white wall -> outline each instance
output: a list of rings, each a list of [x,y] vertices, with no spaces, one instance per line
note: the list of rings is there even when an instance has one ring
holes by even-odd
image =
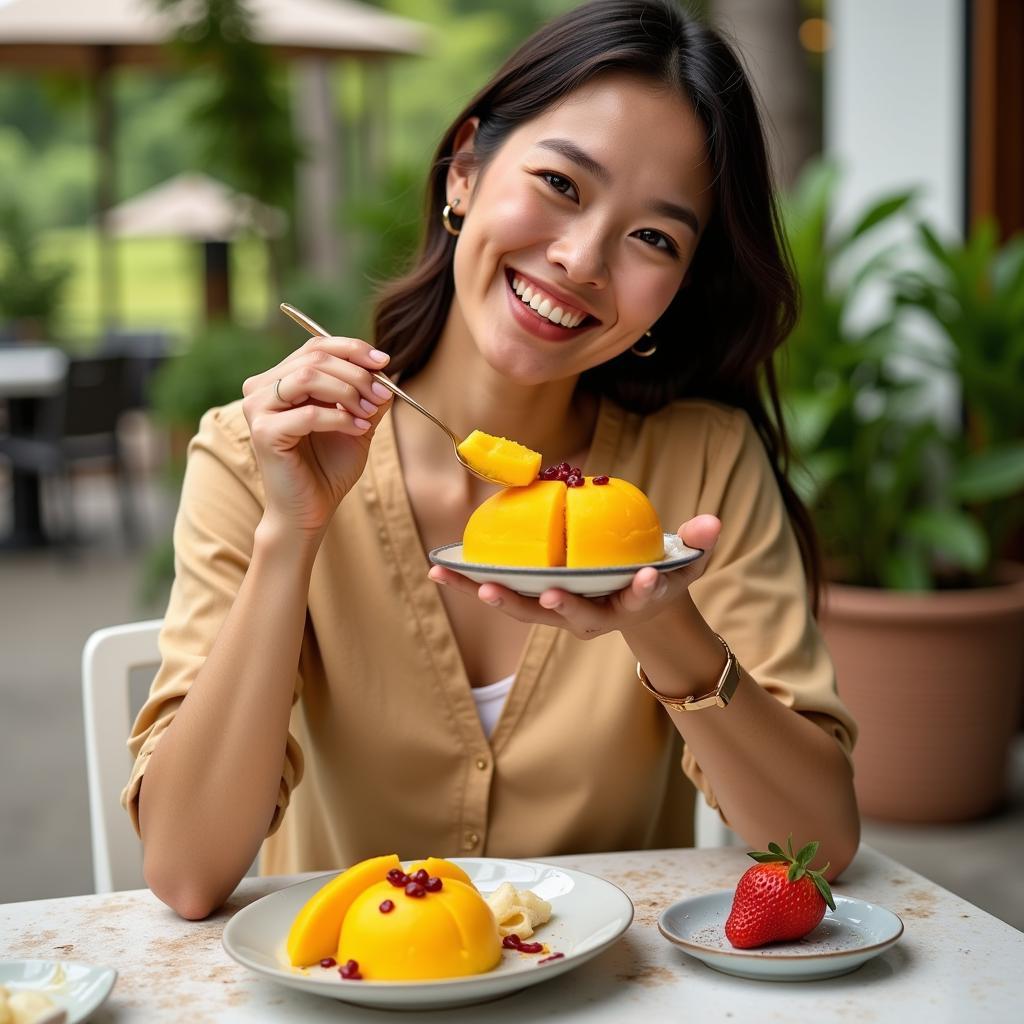
[[[943,232],[961,234],[964,217],[964,185],[963,162],[965,73],[963,0],[828,0],[828,16],[833,28],[833,47],[827,56],[825,74],[825,149],[844,169],[839,214],[861,208],[866,201],[897,188],[918,184],[924,186],[922,212]]]

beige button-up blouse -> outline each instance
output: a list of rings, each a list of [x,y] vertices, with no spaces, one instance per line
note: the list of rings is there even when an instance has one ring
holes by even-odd
[[[691,845],[695,786],[715,805],[714,794],[662,708],[638,683],[633,655],[617,633],[584,642],[553,626],[532,626],[507,701],[490,741],[483,732],[459,652],[419,538],[404,484],[390,415],[378,427],[363,476],[337,510],[315,561],[277,807],[259,862],[264,874],[336,869],[370,856],[393,852],[402,857],[477,855],[516,857]],[[644,418],[603,399],[585,471],[628,478],[647,493],[669,531],[698,513],[715,513],[723,529],[704,576],[690,588],[697,606],[759,685],[830,732],[848,753],[856,728],[837,695],[832,665],[807,606],[800,556],[763,448],[744,413],[704,401],[681,401]],[[176,574],[160,640],[163,662],[127,743],[135,761],[122,801],[138,829],[137,797],[147,761],[203,664],[246,572],[265,499],[240,402],[207,413],[192,444],[175,530]]]

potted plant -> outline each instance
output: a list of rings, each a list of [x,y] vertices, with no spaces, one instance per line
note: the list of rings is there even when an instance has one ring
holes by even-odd
[[[821,623],[836,664],[840,693],[859,722],[860,735],[854,756],[858,800],[867,816],[907,821],[959,821],[991,811],[1003,798],[1009,745],[1019,724],[1024,655],[1024,582],[998,559],[1004,540],[1024,518],[1024,444],[1020,440],[1021,410],[1011,397],[1024,361],[1024,254],[1019,243],[1000,249],[989,226],[981,226],[964,245],[941,243],[930,227],[917,224],[908,243],[900,242],[858,259],[861,240],[883,226],[910,226],[913,196],[905,192],[880,200],[849,227],[837,230],[830,220],[835,170],[819,164],[808,171],[787,204],[787,226],[803,297],[802,315],[780,372],[802,469],[796,481],[820,531],[828,576]],[[924,399],[928,370],[948,373],[961,387],[963,423],[945,424]],[[942,330],[943,348],[915,341],[910,316],[926,316]],[[875,288],[877,315],[866,321],[854,306],[866,285]]]
[[[33,228],[25,212],[12,202],[0,210],[0,248],[6,249],[7,257],[0,272],[0,322],[6,322],[16,341],[42,341],[50,338],[54,319],[62,302],[71,273],[71,265],[66,263],[43,265],[39,261]]]

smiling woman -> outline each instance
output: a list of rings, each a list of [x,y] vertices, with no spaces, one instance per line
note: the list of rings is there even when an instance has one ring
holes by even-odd
[[[811,612],[817,570],[810,524],[785,477],[787,449],[770,358],[794,321],[795,291],[776,214],[759,117],[743,70],[725,41],[665,0],[593,0],[547,25],[521,47],[459,115],[441,141],[430,174],[423,246],[412,272],[380,294],[373,339],[315,338],[243,385],[243,401],[208,412],[192,445],[176,530],[177,574],[162,633],[163,664],[129,742],[136,761],[123,801],[142,833],[148,884],[183,916],[202,917],[226,899],[260,847],[264,872],[330,869],[394,850],[401,858],[462,853],[517,857],[690,844],[697,791],[752,845],[789,832],[800,846],[816,839],[833,878],[852,858],[859,836],[848,757],[855,733]],[[424,553],[461,537],[469,516],[496,488],[464,472],[442,434],[372,378],[383,367],[463,437],[476,428],[593,475],[627,480],[648,495],[663,523],[704,556],[669,574],[648,566],[627,573],[622,590],[590,599],[552,586],[534,598],[427,563]]]

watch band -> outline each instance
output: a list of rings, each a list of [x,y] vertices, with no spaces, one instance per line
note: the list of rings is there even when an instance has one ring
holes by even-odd
[[[726,664],[713,690],[701,696],[690,696],[681,699],[668,697],[655,690],[638,660],[636,666],[637,676],[643,686],[662,704],[675,711],[695,711],[710,707],[726,708],[733,696],[739,681],[739,668],[735,657],[725,640],[716,633],[715,635],[724,648],[726,655]]]

